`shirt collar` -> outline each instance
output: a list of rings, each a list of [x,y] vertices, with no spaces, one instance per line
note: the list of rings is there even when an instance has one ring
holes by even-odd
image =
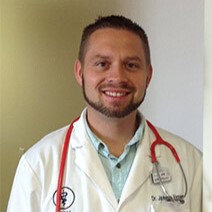
[[[97,137],[91,130],[88,124],[86,116],[87,112],[86,111],[83,115],[83,119],[86,131],[88,133],[88,137],[89,137],[92,143],[97,151],[98,153],[100,150],[107,151],[109,155],[109,151],[107,147],[102,140]],[[137,147],[140,143],[143,137],[144,127],[145,129],[145,124],[144,120],[143,120],[140,112],[138,110],[137,116],[137,120],[138,118],[139,125],[133,137],[126,146],[128,146],[130,147],[135,144],[136,146]],[[101,148],[103,147],[103,144],[105,148]]]

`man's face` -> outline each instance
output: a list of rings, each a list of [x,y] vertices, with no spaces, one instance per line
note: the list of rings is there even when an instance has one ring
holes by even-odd
[[[83,64],[79,61],[76,61],[75,66],[75,75],[78,82],[83,88],[83,93],[88,105],[88,110],[96,111],[100,112],[109,117],[116,118],[123,117],[136,110],[143,100],[146,92],[146,89],[150,81],[152,72],[151,65],[147,64],[143,45],[138,35],[126,30],[118,29],[106,28],[104,29],[100,29],[96,31],[90,36]]]

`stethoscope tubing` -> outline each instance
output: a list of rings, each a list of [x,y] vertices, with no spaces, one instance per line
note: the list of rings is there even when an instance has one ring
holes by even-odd
[[[147,123],[150,128],[153,132],[156,138],[156,139],[152,144],[150,148],[151,153],[152,163],[156,163],[157,161],[155,150],[156,146],[159,145],[164,145],[170,149],[177,163],[181,162],[180,161],[180,159],[174,147],[169,143],[163,140],[154,126],[148,121],[147,122]]]
[[[169,148],[173,155],[176,161],[180,168],[181,172],[183,176],[185,186],[185,190],[184,195],[178,200],[182,205],[184,202],[184,198],[186,197],[188,188],[187,181],[180,159],[175,149],[171,144],[166,141],[163,140],[154,126],[148,121],[147,122],[147,123],[150,128],[153,132],[156,140],[153,142],[150,148],[152,162],[154,167],[155,167],[159,180],[160,185],[163,191],[170,199],[169,201],[176,201],[169,193],[165,187],[160,176],[158,168],[159,164],[156,157],[155,149],[157,145],[164,145]]]
[[[163,140],[154,126],[148,121],[147,122],[147,123],[150,128],[153,132],[155,136],[156,139],[152,144],[150,148],[151,155],[153,166],[155,166],[163,192],[167,195],[172,198],[167,191],[160,177],[158,169],[158,163],[155,152],[155,149],[157,145],[164,145],[170,149],[175,159],[179,165],[184,178],[185,186],[185,193],[182,200],[183,201],[185,200],[183,200],[187,194],[187,182],[186,177],[181,164],[180,161],[180,159],[176,151],[173,146],[169,143]],[[63,146],[62,154],[61,158],[59,174],[57,186],[56,205],[56,212],[60,212],[61,192],[63,180],[65,166],[68,150],[71,134],[74,127],[74,123],[80,118],[78,117],[71,123],[66,134]]]
[[[65,139],[63,147],[61,160],[59,174],[57,187],[56,204],[56,212],[60,212],[60,206],[61,196],[61,192],[63,180],[65,166],[67,155],[69,144],[70,139],[72,131],[74,126],[73,126],[75,122],[80,118],[78,117],[73,121],[69,127],[65,137]]]

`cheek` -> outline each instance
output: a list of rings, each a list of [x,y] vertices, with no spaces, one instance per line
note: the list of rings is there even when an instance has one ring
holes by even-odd
[[[96,74],[95,73],[93,74],[89,73],[91,74],[84,74],[83,79],[84,77],[84,81],[85,87],[92,89],[90,88],[94,89],[98,88],[98,87],[101,83],[103,80],[101,76],[99,76]]]
[[[133,77],[135,78],[131,80],[134,80],[131,82],[133,82],[135,87],[140,90],[141,89],[142,89],[146,88],[147,84],[147,77],[145,76],[140,77],[142,76],[140,76],[136,76],[138,77]]]
[[[97,82],[96,78],[90,75],[88,76],[85,75],[83,78],[83,86],[86,93],[87,94],[93,95],[94,94],[90,94],[94,92],[97,86]]]
[[[136,80],[134,86],[135,84],[136,89],[136,92],[138,96],[142,96],[145,92],[147,87],[147,80],[141,79],[143,80]]]

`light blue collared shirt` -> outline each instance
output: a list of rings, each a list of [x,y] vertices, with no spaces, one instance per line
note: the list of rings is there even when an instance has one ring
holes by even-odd
[[[117,157],[111,154],[110,153],[108,148],[106,144],[97,137],[91,130],[87,122],[86,116],[85,112],[83,117],[87,133],[99,156],[101,160],[109,180],[117,200],[118,201],[119,201],[124,186],[129,174],[136,152],[138,144],[141,142],[143,135],[144,127],[145,125],[143,120],[140,121],[140,124],[138,128],[133,137],[125,147],[124,151],[123,152],[120,157],[117,158]],[[140,113],[138,117],[141,117]]]

